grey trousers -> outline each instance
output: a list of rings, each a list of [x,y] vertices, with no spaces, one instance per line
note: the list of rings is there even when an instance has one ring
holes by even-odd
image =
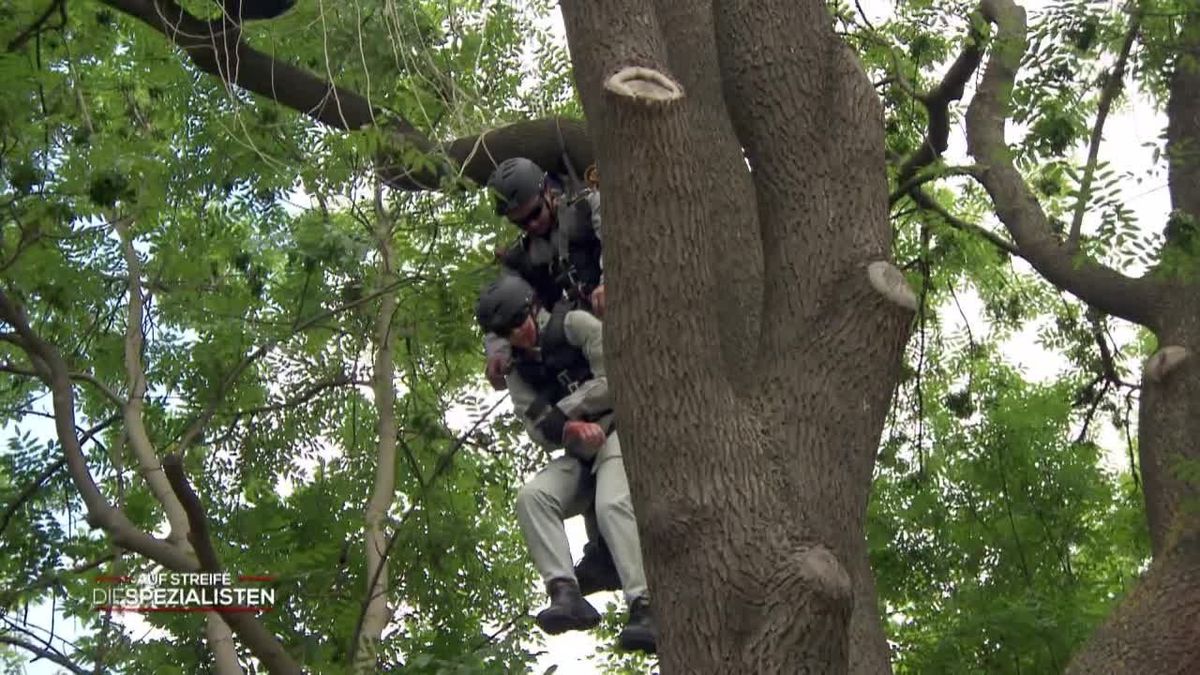
[[[516,507],[519,523],[535,566],[545,582],[558,578],[574,579],[573,563],[563,520],[583,513],[594,499],[597,525],[607,544],[620,577],[626,602],[647,595],[639,538],[616,431],[608,436],[605,446],[597,454],[593,471],[581,461],[568,455],[555,458],[518,491]]]

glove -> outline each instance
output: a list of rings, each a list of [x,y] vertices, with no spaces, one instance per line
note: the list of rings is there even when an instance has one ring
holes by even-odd
[[[565,444],[569,445],[576,442],[588,448],[598,448],[604,445],[606,436],[602,427],[596,423],[574,420],[565,423],[563,430],[563,439]]]
[[[487,379],[494,389],[498,391],[506,390],[507,386],[505,376],[511,368],[511,362],[506,354],[495,354],[488,358],[485,371]]]
[[[598,318],[602,318],[605,310],[605,285],[600,285],[593,290],[590,296],[590,301],[593,313]]]

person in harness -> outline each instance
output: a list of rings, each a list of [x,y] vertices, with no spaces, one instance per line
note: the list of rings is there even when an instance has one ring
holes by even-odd
[[[505,378],[516,411],[522,418],[530,437],[549,451],[565,447],[566,453],[555,458],[517,492],[517,518],[534,564],[544,580],[551,604],[537,615],[536,622],[548,635],[593,628],[601,622],[598,611],[583,597],[573,567],[563,520],[582,513],[594,502],[597,525],[611,551],[630,614],[618,640],[621,649],[655,652],[657,633],[647,591],[637,527],[620,450],[604,366],[601,322],[593,315],[560,302],[548,312],[541,304],[535,289],[518,276],[506,274],[482,291],[475,311],[480,328],[506,338],[512,346],[513,364]]]
[[[522,230],[520,240],[497,255],[503,268],[525,280],[534,289],[542,308],[553,308],[564,301],[574,308],[588,310],[600,318],[603,314],[605,297],[604,293],[599,194],[595,189],[565,190],[563,179],[545,171],[530,159],[520,157],[503,160],[490,175],[487,186],[495,198],[495,211]],[[591,510],[583,515],[589,539],[576,572],[583,594],[619,589],[619,579],[603,537],[598,532]],[[486,377],[496,390],[506,388],[505,375],[512,363],[512,350],[505,337],[489,332],[485,338]]]

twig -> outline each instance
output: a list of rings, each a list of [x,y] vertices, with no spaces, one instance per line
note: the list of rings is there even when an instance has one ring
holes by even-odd
[[[89,671],[77,665],[51,647],[40,647],[30,642],[0,634],[0,643],[18,647],[65,668],[78,675],[90,675]]]
[[[937,214],[949,225],[957,229],[974,234],[983,238],[997,248],[1011,255],[1023,258],[1025,257],[1015,244],[977,224],[966,221],[952,214],[922,189],[917,188],[910,191],[909,195],[919,207]]]
[[[43,470],[33,482],[6,508],[3,516],[0,520],[0,534],[2,534],[9,524],[11,519],[23,503],[29,499],[56,473],[67,463],[65,455]],[[80,444],[85,443],[95,435],[119,419],[119,415],[113,415],[85,432],[80,438]]]
[[[1129,24],[1119,56],[1103,87],[1095,123],[1092,132],[1087,162],[1081,182],[1079,195],[1074,212],[1067,245],[1073,249],[1078,248],[1082,223],[1090,195],[1093,176],[1097,161],[1104,126],[1113,101],[1122,86],[1125,65],[1140,27],[1141,15],[1134,2],[1135,6],[1131,14]]]

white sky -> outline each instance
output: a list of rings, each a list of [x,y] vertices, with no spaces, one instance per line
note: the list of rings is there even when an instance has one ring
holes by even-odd
[[[1114,111],[1106,127],[1100,158],[1114,162],[1120,168],[1147,176],[1152,166],[1148,144],[1157,143],[1166,118],[1155,112],[1146,100],[1136,100],[1134,104]],[[546,653],[537,663],[535,672],[543,672],[552,665],[557,665],[559,675],[581,675],[604,672],[590,662],[597,643],[590,634],[577,632],[546,638]],[[1036,341],[1037,325],[1031,325],[1003,346],[1005,357],[1031,379],[1043,381],[1052,379],[1071,366],[1065,359],[1042,348]],[[1136,212],[1142,226],[1156,230],[1170,212],[1165,175],[1161,174],[1138,185],[1128,185],[1124,191],[1125,203]],[[982,318],[982,306],[974,293],[961,293],[960,298],[976,336],[985,334],[987,324]],[[965,141],[961,126],[952,132],[947,162],[966,164],[971,163],[965,152]],[[863,0],[862,5],[872,21],[883,21],[891,11],[891,0]],[[1123,467],[1125,463],[1123,443],[1110,429],[1101,442],[1112,454],[1111,463]],[[567,523],[574,556],[578,559],[585,538],[581,519],[577,518]],[[605,593],[589,598],[600,610],[612,601],[624,608],[618,593]],[[35,624],[49,625],[49,606],[31,608],[31,618]],[[35,674],[60,672],[59,668],[45,661],[27,666],[26,672]],[[78,630],[59,616],[57,622],[58,634],[71,640]],[[956,311],[946,313],[947,332],[961,327],[962,321]],[[48,421],[25,425],[48,437],[53,434],[52,425]],[[556,10],[551,25],[556,36],[565,42],[560,15]],[[472,421],[461,415],[450,415],[450,421],[453,427],[469,426]],[[1032,12],[1045,5],[1045,0],[1026,0],[1023,5]],[[1132,331],[1125,327],[1114,335],[1120,343],[1129,339]],[[9,427],[0,431],[0,443],[12,433]],[[144,624],[135,620],[130,625]]]

